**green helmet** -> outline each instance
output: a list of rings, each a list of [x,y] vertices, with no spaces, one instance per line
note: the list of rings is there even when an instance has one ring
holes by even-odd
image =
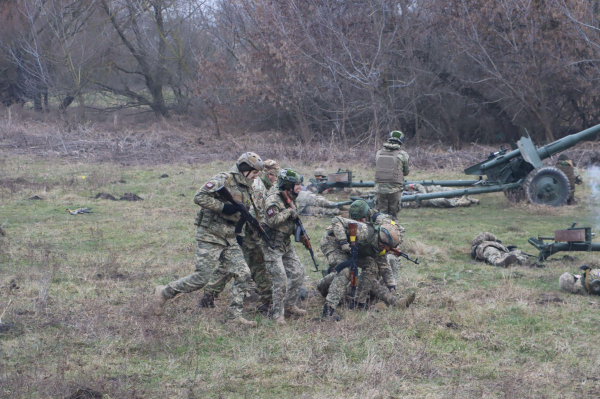
[[[388,142],[392,143],[403,144],[405,136],[404,135],[401,131],[392,131],[388,136]]]
[[[362,200],[355,200],[351,205],[349,209],[349,214],[350,218],[355,220],[359,220],[367,216],[367,214],[370,208],[366,201]]]
[[[287,168],[285,169],[281,169],[278,175],[277,180],[278,189],[282,190],[293,189],[296,184],[303,184],[303,176],[299,173],[291,169]]]

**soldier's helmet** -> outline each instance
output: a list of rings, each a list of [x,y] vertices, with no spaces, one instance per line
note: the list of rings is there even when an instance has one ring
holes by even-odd
[[[326,173],[324,169],[322,168],[316,168],[314,172],[314,176],[317,177],[326,176]]]
[[[253,170],[263,171],[264,167],[264,163],[262,159],[255,153],[251,152],[246,152],[241,155],[238,159],[236,163],[238,169],[242,172]]]
[[[287,168],[285,169],[281,169],[278,175],[277,181],[278,189],[283,190],[293,189],[296,184],[303,184],[303,176],[299,173],[291,169]]]
[[[559,281],[559,286],[560,290],[567,292],[573,293],[576,291],[575,288],[575,277],[571,274],[567,272],[565,272],[560,276]]]
[[[367,214],[370,208],[366,201],[362,200],[355,200],[351,205],[349,209],[349,214],[350,218],[355,220],[359,220],[367,216]]]
[[[279,172],[280,168],[278,163],[274,160],[271,159],[264,161],[264,171],[268,174],[274,175],[277,176]]]
[[[570,159],[568,155],[565,153],[562,153],[560,156],[559,154],[558,161],[568,161]]]
[[[399,131],[395,130],[397,131],[393,131],[389,134],[387,139],[389,143],[403,144],[405,136],[403,132]]]
[[[379,227],[379,241],[382,245],[387,246],[391,248],[395,248],[400,244],[401,240],[401,236],[399,231],[394,225],[385,223]]]
[[[487,232],[482,232],[477,235],[473,240],[471,244],[472,247],[478,246],[480,244],[485,241],[495,241],[500,242],[494,234]]]

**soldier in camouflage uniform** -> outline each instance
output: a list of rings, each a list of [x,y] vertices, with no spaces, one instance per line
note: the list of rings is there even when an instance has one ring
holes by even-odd
[[[584,275],[574,275],[568,272],[561,275],[559,282],[559,288],[563,291],[576,294],[581,294],[600,295],[600,269],[591,269],[589,266],[585,265],[579,268],[584,271]]]
[[[340,214],[339,205],[335,202],[329,201],[325,198],[323,196],[314,194],[307,191],[301,191],[298,195],[297,199],[298,207],[297,212],[302,215],[321,216],[336,216]]]
[[[573,162],[567,154],[561,154],[558,158],[557,162],[555,166],[559,169],[564,172],[568,179],[570,184],[570,192],[569,196],[567,200],[567,205],[572,205],[576,204],[575,195],[575,186],[582,184],[583,180],[577,168],[573,166]]]
[[[258,155],[250,152],[243,154],[229,172],[221,173],[215,176],[196,192],[193,201],[201,207],[196,220],[197,229],[196,234],[197,245],[195,257],[196,268],[194,273],[166,285],[156,287],[152,304],[155,315],[161,315],[167,301],[179,294],[192,292],[203,288],[208,282],[214,272],[234,275],[235,284],[232,290],[232,300],[227,312],[227,319],[235,321],[243,325],[256,326],[256,322],[247,320],[242,317],[243,303],[251,273],[236,238],[235,227],[240,218],[239,208],[223,199],[217,191],[223,186],[227,188],[236,201],[249,209],[252,202],[250,189],[254,180],[263,167],[263,161]]]
[[[466,196],[463,196],[459,198],[440,198],[410,202],[403,203],[403,207],[411,207],[415,208],[420,207],[433,207],[444,208],[463,207],[467,207],[473,204],[478,205],[480,201],[477,199],[471,199]],[[455,188],[449,187],[443,187],[438,185],[428,186],[412,183],[404,188],[408,191],[413,191],[417,194],[422,194],[438,192],[451,191],[455,190]]]
[[[513,246],[505,247],[497,237],[491,233],[487,232],[483,232],[478,234],[472,242],[471,245],[471,258],[484,261],[495,266],[507,267],[514,263],[518,263],[520,265],[529,265],[529,257],[522,251]]]
[[[264,253],[260,235],[252,229],[247,227],[245,233],[242,246],[244,257],[250,269],[252,279],[256,285],[256,290],[259,296],[259,305],[256,310],[263,314],[268,314],[272,303],[272,283],[267,271],[264,258]],[[254,204],[249,211],[260,221],[264,219],[264,204],[268,191],[276,180],[279,170],[279,166],[277,162],[273,160],[266,160],[264,163],[264,171],[254,180],[252,188],[252,196]],[[231,273],[227,273],[223,270],[219,270],[214,273],[205,288],[205,293],[200,302],[199,306],[203,308],[214,307],[214,298],[218,296],[224,289],[228,281],[234,277]]]
[[[371,193],[370,191],[364,191],[360,189],[352,187],[332,187],[322,192],[329,194],[338,193],[342,193],[349,196],[360,196]],[[322,168],[317,168],[314,173],[315,180],[319,183],[325,181],[327,181],[328,177],[324,169]],[[308,188],[310,191],[312,186],[312,185],[309,185]],[[311,191],[316,192],[316,188]]]
[[[330,270],[351,259],[348,229],[348,223],[353,222],[358,224],[356,242],[358,253],[358,265],[362,270],[357,291],[357,297],[351,304],[353,308],[355,303],[358,308],[366,308],[370,294],[382,300],[388,305],[397,306],[407,308],[414,299],[414,294],[400,302],[392,293],[396,288],[396,282],[386,256],[386,251],[382,249],[386,246],[394,248],[400,243],[400,228],[388,219],[389,223],[377,224],[367,223],[366,212],[368,208],[365,203],[365,207],[351,207],[350,215],[358,220],[347,219],[340,217],[333,218],[331,227],[325,233],[321,241],[321,249],[328,261]],[[350,269],[346,268],[334,270],[320,281],[317,288],[326,298],[322,318],[332,320],[340,319],[333,315],[335,309],[345,297],[350,280]]]
[[[265,201],[265,216],[268,227],[268,232],[276,247],[275,249],[263,244],[265,255],[266,266],[273,284],[273,301],[272,316],[278,324],[285,324],[285,314],[301,316],[305,315],[306,311],[295,306],[304,280],[305,270],[289,238],[295,233],[297,220],[299,216],[295,210],[287,206],[282,197],[282,192],[286,192],[294,201],[302,187],[303,179],[302,175],[290,169],[282,169],[279,173],[276,185],[271,188]]]
[[[401,149],[404,139],[404,134],[399,131],[393,131],[388,136],[388,140],[377,153],[376,158],[375,191],[375,206],[382,212],[390,214],[395,219],[401,208],[401,198],[403,187],[404,177],[409,174],[409,157],[407,153]]]

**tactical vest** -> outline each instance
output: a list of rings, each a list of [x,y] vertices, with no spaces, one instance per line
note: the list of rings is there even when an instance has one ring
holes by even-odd
[[[572,191],[575,187],[575,178],[574,167],[570,165],[566,164],[566,161],[565,164],[561,163],[556,164],[556,168],[557,168],[563,172],[566,176],[567,177]]]
[[[474,258],[481,260],[485,260],[484,253],[485,249],[489,247],[493,247],[496,248],[502,252],[508,253],[509,251],[501,243],[492,241],[484,241],[478,245],[473,249],[472,250],[472,256],[473,258],[473,253],[475,254]]]
[[[376,256],[380,253],[372,247],[372,243],[378,230],[371,225],[367,225],[368,232],[366,238],[362,240],[357,241],[356,243],[359,253],[359,257],[363,257],[367,256],[372,257]]]
[[[378,151],[376,155],[376,164],[375,183],[391,183],[402,184],[405,180],[400,168],[400,160],[398,156],[400,150],[390,150],[383,148]]]

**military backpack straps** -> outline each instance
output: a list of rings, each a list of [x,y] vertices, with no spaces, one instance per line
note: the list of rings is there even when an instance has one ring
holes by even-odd
[[[400,150],[390,150],[383,148],[376,153],[376,164],[375,183],[391,183],[402,184],[404,181],[404,177],[400,167],[400,160],[398,156]]]

